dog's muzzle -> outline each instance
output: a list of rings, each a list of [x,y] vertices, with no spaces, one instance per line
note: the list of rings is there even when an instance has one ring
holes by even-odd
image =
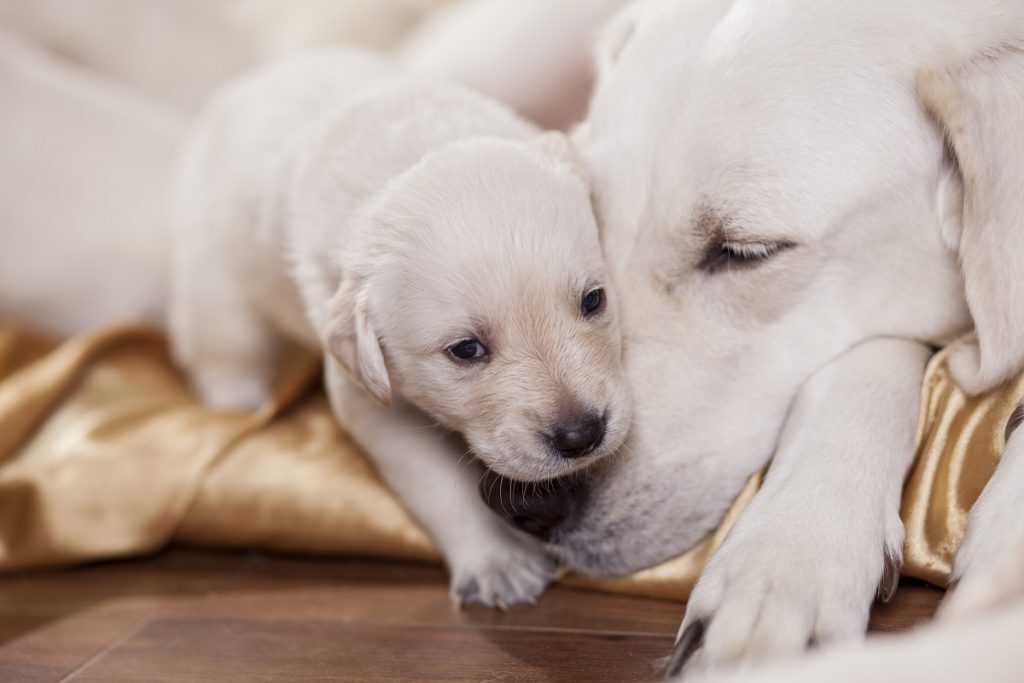
[[[580,491],[583,483],[576,477],[535,482],[521,482],[508,479],[488,470],[480,482],[479,491],[486,504],[508,523],[545,541],[550,540],[552,531],[569,518],[576,497]]]

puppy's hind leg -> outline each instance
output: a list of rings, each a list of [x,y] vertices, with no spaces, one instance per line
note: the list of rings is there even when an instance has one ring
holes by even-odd
[[[999,608],[1011,599],[1024,596],[1024,426],[1019,426],[1011,419],[1011,433],[998,466],[970,512],[966,534],[955,561],[952,578],[957,585],[944,602],[939,615],[947,619],[956,619]],[[1023,403],[1016,414],[1024,413]]]
[[[220,258],[216,244],[202,241],[189,243],[187,239],[184,244],[178,244],[172,268],[169,313],[169,325],[174,356],[188,374],[194,388],[205,403],[216,408],[246,410],[257,409],[270,395],[270,382],[278,347],[276,334],[246,299],[243,282],[235,275],[226,259]]]

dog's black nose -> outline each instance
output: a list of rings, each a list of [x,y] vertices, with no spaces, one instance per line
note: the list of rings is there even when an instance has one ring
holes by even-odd
[[[581,484],[574,480],[556,480],[526,483],[510,480],[488,470],[480,482],[479,490],[487,505],[509,523],[545,541],[550,540],[552,531],[569,517],[572,510],[574,498]]]
[[[604,438],[607,418],[594,412],[589,412],[580,418],[566,421],[558,425],[551,433],[548,438],[553,448],[566,458],[576,458],[584,456],[599,447]]]

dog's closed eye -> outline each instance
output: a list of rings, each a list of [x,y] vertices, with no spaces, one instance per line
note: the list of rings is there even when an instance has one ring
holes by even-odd
[[[708,245],[698,266],[701,271],[711,274],[729,270],[754,268],[770,260],[781,252],[796,246],[794,242],[784,241],[742,241],[730,239],[724,236],[717,236]]]

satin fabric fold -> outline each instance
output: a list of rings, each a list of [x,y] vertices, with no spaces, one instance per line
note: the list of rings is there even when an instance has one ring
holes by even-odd
[[[0,570],[7,571],[76,563],[152,552],[172,541],[223,547],[429,560],[439,559],[429,539],[377,477],[371,464],[333,420],[319,384],[319,361],[307,354],[291,353],[283,364],[274,402],[253,415],[211,410],[197,404],[170,361],[164,336],[155,330],[127,327],[98,331],[57,344],[9,322],[0,322]],[[902,513],[907,528],[903,574],[944,586],[971,507],[998,461],[1006,422],[1024,393],[1024,376],[981,398],[967,397],[951,380],[941,351],[930,363],[922,390],[919,451],[906,485]],[[690,551],[659,566],[609,581],[566,576],[571,584],[654,597],[685,599],[705,563],[758,488],[761,474],[752,477],[717,530]]]

